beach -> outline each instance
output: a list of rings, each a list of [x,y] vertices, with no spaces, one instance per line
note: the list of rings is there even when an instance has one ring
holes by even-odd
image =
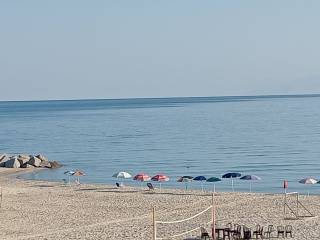
[[[109,185],[97,185],[91,184],[69,185],[62,182],[32,181],[19,179],[12,174],[22,170],[6,169],[0,169],[0,180],[3,196],[1,211],[0,234],[0,239],[109,239],[152,239],[152,210],[155,206],[156,221],[173,221],[190,217],[205,209],[211,205],[212,194],[208,192],[194,191],[186,191],[174,189],[164,189],[151,192],[143,188],[126,187],[119,189]],[[229,223],[245,225],[252,228],[257,224],[264,226],[271,224],[276,225],[293,225],[293,239],[319,239],[320,235],[319,217],[314,217],[295,220],[284,220],[283,211],[283,194],[231,193],[216,193],[214,199],[216,207],[216,213],[217,225],[222,227]],[[164,226],[163,224],[157,224],[157,237],[165,237],[189,230],[200,225],[205,226],[209,231],[209,226],[204,223],[211,221],[211,210],[202,215],[187,222]],[[316,216],[320,215],[320,196],[300,196],[301,202]],[[197,231],[175,239],[199,235]]]

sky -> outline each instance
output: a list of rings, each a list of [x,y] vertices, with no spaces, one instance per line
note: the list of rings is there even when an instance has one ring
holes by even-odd
[[[102,0],[56,0],[52,1],[34,0],[0,0],[0,100],[37,100],[54,99],[125,98],[189,96],[261,95],[278,94],[297,94],[320,93],[320,33],[319,29],[320,17],[320,1],[316,0],[301,1],[289,0],[238,1],[218,0],[189,1],[185,0],[145,0],[118,0],[114,1]]]

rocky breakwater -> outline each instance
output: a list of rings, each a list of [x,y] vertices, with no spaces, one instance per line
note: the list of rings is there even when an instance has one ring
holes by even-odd
[[[40,154],[35,156],[33,155],[27,155],[23,154],[15,155],[0,154],[0,167],[11,168],[57,168],[61,167],[61,163],[60,165],[57,161],[50,161],[44,156]]]

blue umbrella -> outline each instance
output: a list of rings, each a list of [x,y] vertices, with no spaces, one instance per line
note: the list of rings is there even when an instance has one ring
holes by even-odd
[[[233,179],[236,178],[240,177],[241,175],[240,173],[234,172],[229,172],[231,173],[227,173],[222,176],[222,178],[231,178],[232,190],[234,193],[234,186]]]
[[[252,187],[251,181],[253,181],[261,180],[261,178],[255,175],[246,175],[242,177],[239,179],[244,180],[249,180],[250,182],[250,193],[252,189]]]
[[[215,193],[215,183],[221,181],[221,179],[216,177],[213,177],[209,178],[205,181],[214,183],[214,187],[213,190]]]
[[[201,187],[203,192],[203,181],[206,181],[208,179],[206,177],[202,176],[198,176],[192,179],[195,181],[200,181],[201,183]]]

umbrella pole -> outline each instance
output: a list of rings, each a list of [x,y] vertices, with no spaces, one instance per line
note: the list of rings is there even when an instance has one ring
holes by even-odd
[[[234,185],[233,178],[231,178],[232,190],[234,193]]]
[[[213,190],[214,194],[216,191],[215,182],[214,184],[214,192]]]
[[[160,192],[161,190],[161,181],[160,183]]]
[[[201,181],[201,185],[202,193],[204,191],[203,186],[203,181]]]
[[[250,181],[250,194],[252,191],[252,185]]]

